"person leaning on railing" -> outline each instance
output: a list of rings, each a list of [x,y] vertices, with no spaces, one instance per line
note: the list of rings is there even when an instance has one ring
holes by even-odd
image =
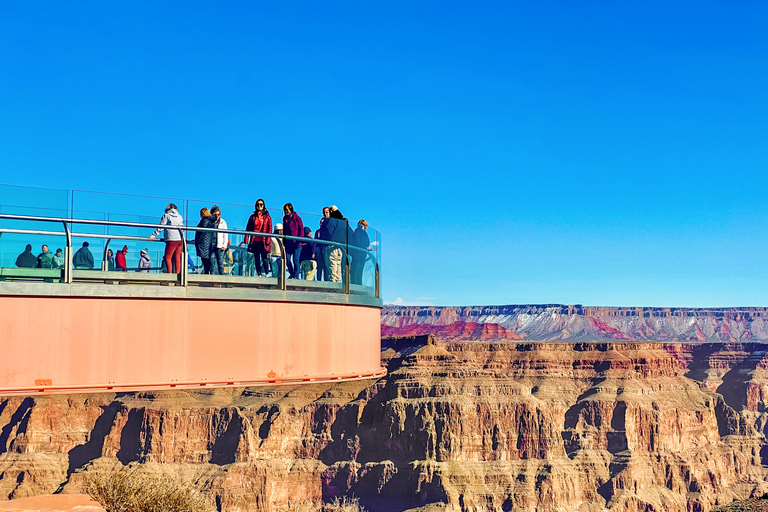
[[[50,251],[47,245],[43,244],[42,247],[42,252],[38,255],[37,262],[37,268],[46,268],[51,269],[53,266],[53,255]]]
[[[181,273],[182,231],[179,229],[164,228],[164,238],[166,244],[164,256],[167,272]],[[178,209],[175,204],[171,203],[166,206],[164,215],[160,219],[159,224],[171,226],[183,226],[183,217],[178,213]],[[150,235],[149,240],[154,240],[163,228],[158,228]]]

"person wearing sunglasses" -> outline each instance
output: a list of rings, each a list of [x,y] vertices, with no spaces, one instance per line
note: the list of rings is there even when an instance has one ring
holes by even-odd
[[[248,251],[254,255],[255,271],[258,276],[265,277],[271,274],[270,247],[270,237],[259,236],[255,235],[246,235],[245,241],[248,246]],[[249,218],[246,227],[246,231],[250,231],[256,233],[262,233],[271,234],[272,230],[272,222],[271,217],[265,206],[264,199],[258,199],[255,204],[255,211]]]

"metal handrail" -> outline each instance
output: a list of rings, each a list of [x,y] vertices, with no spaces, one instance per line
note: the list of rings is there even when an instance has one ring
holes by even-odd
[[[348,240],[344,243],[319,239],[240,230],[195,227],[189,226],[175,226],[160,224],[48,217],[7,214],[0,214],[0,219],[11,220],[63,223],[64,233],[67,239],[65,253],[64,280],[67,284],[72,282],[72,266],[73,254],[72,237],[85,238],[83,237],[106,239],[102,269],[104,268],[111,239],[156,241],[140,236],[87,233],[73,233],[67,224],[75,224],[140,228],[169,229],[200,232],[223,233],[238,235],[268,237],[278,243],[282,255],[279,282],[281,290],[285,290],[287,285],[286,278],[287,252],[285,248],[285,240],[295,240],[301,242],[340,247],[344,252],[344,289],[346,294],[350,294],[349,250],[364,252],[373,261],[375,269],[375,296],[379,299],[379,264],[374,254],[366,249],[350,245]],[[182,258],[184,262],[179,270],[180,284],[186,287],[188,272],[187,264],[188,242],[182,235]],[[52,231],[0,228],[0,233],[11,233],[58,236],[63,233]],[[348,238],[348,228],[344,236]]]

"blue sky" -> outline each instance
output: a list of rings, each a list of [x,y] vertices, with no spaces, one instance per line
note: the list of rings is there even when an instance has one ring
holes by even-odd
[[[336,204],[351,219],[366,218],[383,235],[382,288],[386,302],[445,305],[539,303],[640,306],[768,306],[768,171],[768,2],[719,2],[304,2],[284,3],[230,2],[84,2],[4,2],[0,9],[0,169],[3,183],[189,198],[247,204],[262,196],[272,208],[290,200],[299,211],[318,212],[325,204]]]

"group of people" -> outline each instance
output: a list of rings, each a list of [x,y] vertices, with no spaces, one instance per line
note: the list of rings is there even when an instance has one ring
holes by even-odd
[[[25,250],[16,258],[16,266],[20,268],[34,268],[57,269],[65,268],[65,261],[62,249],[57,249],[55,253],[51,252],[46,244],[42,244],[42,251],[36,258],[32,252],[32,244],[27,244]],[[95,265],[95,260],[89,248],[89,242],[84,241],[82,245],[73,255],[72,265],[74,269],[83,270],[92,270]],[[111,248],[107,252],[107,271],[127,271],[126,255],[129,247],[124,246],[115,257]],[[139,272],[148,272],[151,268],[151,260],[148,255],[148,249],[144,248],[141,252],[138,269]]]
[[[284,259],[288,278],[295,279],[341,282],[344,269],[343,260],[347,245],[361,249],[347,253],[350,263],[350,281],[355,284],[362,284],[362,275],[370,246],[370,239],[367,233],[368,223],[364,220],[360,220],[355,230],[351,229],[347,220],[336,206],[324,207],[319,227],[314,233],[310,227],[306,227],[291,203],[284,204],[282,222],[273,224],[272,219],[264,200],[260,198],[254,203],[254,211],[247,220],[245,231],[249,232],[232,257],[228,234],[220,231],[227,229],[227,225],[218,206],[201,209],[198,227],[217,231],[197,231],[195,235],[195,247],[206,274],[225,274],[230,263],[236,273],[276,278],[282,258]],[[167,269],[179,268],[182,231],[174,227],[183,225],[183,220],[174,204],[169,204],[159,224],[168,226],[165,230],[166,249],[165,254]],[[278,237],[285,239],[283,255],[281,245],[273,240]],[[319,240],[336,243],[330,244],[318,243],[313,240]],[[151,239],[159,233],[159,229],[152,234]]]
[[[354,230],[336,206],[324,207],[318,229],[314,231],[303,222],[291,203],[283,205],[282,223],[274,223],[263,199],[258,199],[246,224],[244,241],[232,251],[226,223],[219,206],[201,209],[198,227],[207,229],[195,232],[194,245],[205,274],[234,274],[276,277],[284,258],[288,277],[294,279],[341,282],[345,273],[344,257],[349,261],[350,283],[362,285],[362,274],[371,249],[367,222],[361,219]],[[159,222],[160,226],[148,238],[153,241],[162,231],[165,248],[163,259],[163,271],[180,273],[184,222],[176,204],[169,203]],[[42,245],[42,252],[36,257],[32,252],[32,247],[30,243],[16,261],[17,267],[64,268],[65,259],[60,248],[52,254],[46,245]],[[78,269],[94,269],[94,259],[87,240],[73,256],[73,268]],[[129,247],[124,246],[115,256],[110,248],[106,256],[107,270],[127,271],[126,257]],[[141,250],[138,271],[147,273],[152,267],[147,248]],[[275,238],[284,239],[284,244],[276,243]]]

